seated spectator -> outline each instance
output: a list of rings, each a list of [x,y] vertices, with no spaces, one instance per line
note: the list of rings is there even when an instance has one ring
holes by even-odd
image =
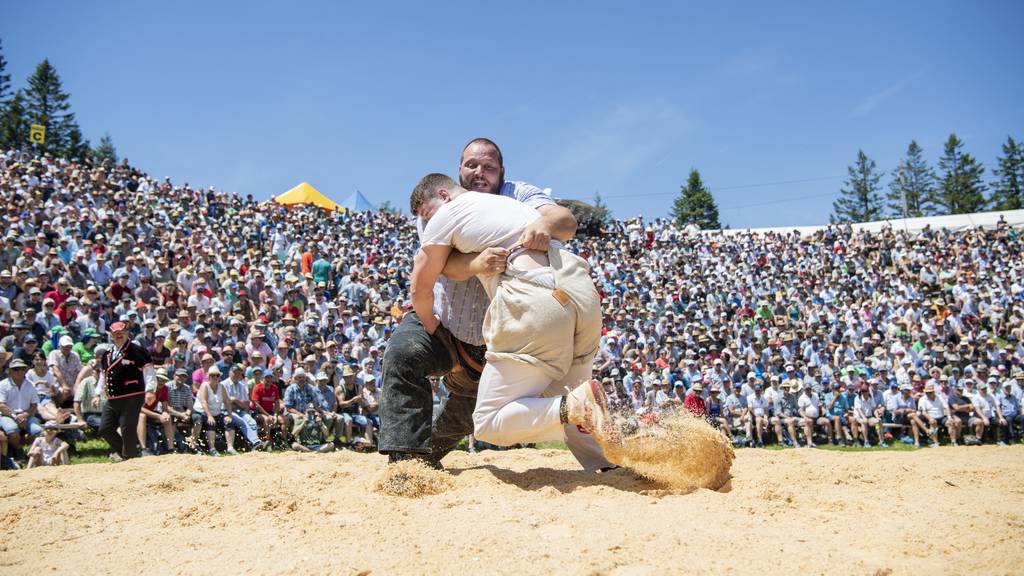
[[[179,432],[187,438],[192,438],[195,448],[195,440],[191,431],[192,423],[192,409],[195,399],[191,389],[189,372],[182,368],[173,371],[173,377],[167,387],[167,395],[166,412],[169,416],[174,427],[172,432],[175,443],[175,447],[178,452],[186,452],[188,448],[182,443],[177,440]]]
[[[873,427],[876,431],[879,445],[885,447],[880,418],[876,414],[879,407],[868,384],[861,384],[857,396],[854,401],[854,416],[853,420],[856,426],[860,431],[862,441],[865,448],[871,448],[870,434]]]
[[[252,368],[252,385],[250,397],[253,408],[253,414],[261,430],[264,446],[269,447],[275,444],[275,435],[280,434],[285,422],[283,415],[283,397],[278,385],[264,378],[272,376],[272,371],[262,369],[257,366]]]
[[[329,385],[330,377],[326,374],[321,372],[316,375],[317,392],[321,409],[321,419],[329,434],[333,436],[335,446],[340,447],[346,431],[346,420],[342,415],[337,412],[337,390]]]
[[[335,450],[335,445],[328,441],[328,431],[321,414],[315,409],[311,408],[304,414],[293,417],[293,426],[291,433],[294,439],[291,445],[292,449],[299,452],[307,452],[326,453]]]
[[[155,390],[146,392],[137,427],[137,433],[143,456],[153,456],[157,437],[162,433],[165,448],[168,453],[175,451],[175,426],[171,415],[168,409],[169,399],[169,389],[167,385],[169,378],[165,370],[161,368],[156,371],[157,385]],[[153,442],[148,441],[152,438]]]
[[[808,447],[817,447],[813,441],[815,429],[820,429],[824,431],[828,444],[836,444],[830,419],[824,414],[820,398],[813,388],[812,381],[803,381],[803,392],[798,399],[798,407],[802,420]],[[800,381],[793,379],[793,385],[799,388]]]
[[[803,425],[804,421],[799,411],[797,395],[791,389],[789,382],[779,388],[778,379],[774,379],[770,389],[776,398],[772,405],[772,415],[770,422],[774,427],[778,441],[792,447],[800,447],[796,429],[797,424]],[[788,439],[783,432],[784,425],[789,433]],[[807,433],[806,438],[809,445],[812,437]],[[793,386],[799,388],[799,383],[794,381]]]
[[[975,408],[971,398],[964,393],[966,388],[973,393],[973,379],[965,377],[964,381],[951,386],[951,393],[948,398],[948,402],[951,416],[951,420],[954,425],[954,429],[950,434],[950,441],[951,445],[956,446],[961,438],[964,428],[971,425],[970,421],[975,415]]]
[[[946,425],[951,442],[955,442],[959,420],[952,416],[950,406],[944,399],[937,395],[934,383],[930,380],[923,388],[924,395],[918,401],[918,412],[927,425],[927,432],[931,447],[939,447],[938,433],[941,427]]]
[[[207,453],[212,456],[221,456],[216,447],[216,438],[219,433],[224,436],[226,444],[226,453],[233,455],[238,455],[234,447],[234,432],[229,412],[230,402],[226,389],[220,382],[220,371],[215,366],[206,371],[207,380],[201,384],[192,408],[193,438],[197,438],[199,427],[205,433],[207,445]]]
[[[998,441],[1001,445],[1011,443],[1018,438],[1024,428],[1024,415],[1022,415],[1020,403],[1018,399],[1013,393],[1013,384],[1010,380],[1006,380],[1003,384],[1003,394],[998,398],[999,418],[999,432]]]
[[[372,446],[374,429],[369,419],[362,413],[363,397],[356,383],[355,372],[351,366],[346,364],[343,368],[343,385],[337,394],[337,408],[345,419],[346,435],[349,439],[353,438],[353,427],[358,426],[363,432],[363,437],[351,441],[356,449],[368,449]]]
[[[270,446],[260,439],[258,433],[258,424],[255,418],[251,415],[252,407],[251,395],[248,385],[243,377],[245,368],[240,364],[235,364],[230,367],[228,380],[223,383],[230,400],[229,410],[233,428],[243,434],[250,450],[263,450]]]
[[[27,469],[41,466],[56,466],[69,464],[69,444],[58,437],[59,427],[56,423],[48,422],[43,427],[43,435],[35,438],[28,453],[28,460]]]
[[[7,437],[8,444],[15,449],[42,433],[41,423],[38,417],[38,394],[35,388],[29,382],[26,377],[28,366],[22,359],[16,358],[10,362],[7,368],[8,377],[0,382],[0,425]]]
[[[975,410],[974,414],[969,420],[968,425],[973,428],[975,436],[979,444],[984,441],[986,434],[998,417],[997,413],[998,409],[995,399],[988,391],[988,387],[983,385],[978,387],[978,389],[970,398]]]
[[[747,403],[746,420],[745,425],[748,442],[752,442],[756,436],[755,447],[764,447],[764,436],[767,432],[767,427],[769,422],[768,407],[768,402],[762,392],[762,384],[756,383],[753,387],[753,393],[747,396]]]

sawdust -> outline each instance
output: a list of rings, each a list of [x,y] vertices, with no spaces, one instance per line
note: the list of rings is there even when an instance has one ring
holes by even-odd
[[[642,421],[637,421],[617,414],[618,425],[623,429],[622,443],[604,445],[606,455],[611,462],[629,468],[639,474],[673,490],[686,491],[702,488],[717,490],[724,486],[730,478],[730,471],[735,455],[732,445],[724,435],[710,426],[706,421],[684,410],[680,413],[675,411]]]
[[[433,469],[419,460],[412,459],[391,464],[379,473],[374,483],[374,490],[379,493],[394,496],[409,498],[417,498],[439,494],[451,488],[452,482],[450,475],[444,471]]]
[[[718,490],[673,491],[623,468],[600,474],[585,474],[568,451],[534,450],[450,454],[444,461],[450,483],[441,494],[406,499],[375,491],[374,481],[388,465],[385,456],[341,451],[329,454],[256,453],[233,457],[161,456],[114,464],[87,464],[0,474],[0,527],[10,536],[0,547],[3,574],[103,574],[111,576],[222,574],[558,574],[567,576],[606,574],[894,574],[1015,574],[1024,563],[1020,535],[1024,529],[1024,446],[922,449],[918,451],[737,450],[726,486]],[[153,486],[169,480],[183,491],[162,491]],[[955,530],[945,529],[955,508]]]

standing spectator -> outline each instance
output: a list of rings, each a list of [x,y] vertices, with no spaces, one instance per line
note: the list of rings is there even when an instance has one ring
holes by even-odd
[[[99,387],[106,398],[101,421],[100,434],[108,443],[112,451],[111,458],[116,461],[140,456],[136,430],[146,391],[153,391],[156,387],[156,376],[147,351],[131,342],[127,325],[121,321],[110,325],[110,335],[114,346],[99,359]]]

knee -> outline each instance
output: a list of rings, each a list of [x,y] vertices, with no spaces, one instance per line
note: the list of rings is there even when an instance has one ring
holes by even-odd
[[[494,423],[494,413],[489,411],[474,411],[473,416],[474,429],[473,434],[476,439],[482,441],[492,444],[500,445],[500,432],[498,428]]]

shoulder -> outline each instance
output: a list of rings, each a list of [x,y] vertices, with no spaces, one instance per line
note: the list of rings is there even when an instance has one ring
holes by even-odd
[[[535,186],[525,182],[519,181],[505,181],[500,189],[499,194],[501,196],[509,197],[535,208],[546,205],[554,205],[555,203],[547,192]]]

